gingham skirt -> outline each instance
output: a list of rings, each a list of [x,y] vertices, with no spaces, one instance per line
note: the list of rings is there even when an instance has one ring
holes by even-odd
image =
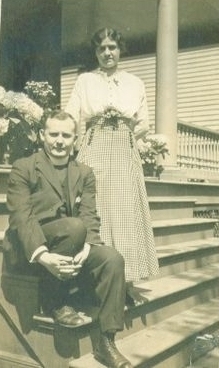
[[[78,155],[77,160],[90,166],[93,170],[96,177],[96,183],[97,191],[96,196],[97,210],[101,220],[101,237],[105,244],[116,248],[124,257],[125,263],[126,281],[136,281],[158,273],[158,263],[156,255],[153,233],[151,223],[150,213],[141,162],[137,147],[132,133],[124,123],[119,128],[113,131],[112,127],[103,127],[97,126],[88,130],[84,138]]]

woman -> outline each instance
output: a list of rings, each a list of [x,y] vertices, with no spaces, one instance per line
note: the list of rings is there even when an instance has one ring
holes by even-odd
[[[126,277],[130,301],[142,299],[133,287],[132,282],[158,273],[158,264],[156,254],[146,191],[141,162],[138,151],[137,144],[148,130],[148,112],[144,84],[140,79],[133,75],[118,69],[118,64],[123,43],[121,35],[116,30],[104,28],[96,32],[92,39],[92,43],[99,65],[98,69],[91,72],[81,74],[76,82],[66,109],[75,119],[78,125],[79,143],[80,148],[77,159],[92,167],[96,176],[97,188],[96,198],[97,202],[97,209],[101,218],[101,237],[106,244],[115,248],[124,256],[126,267]]]

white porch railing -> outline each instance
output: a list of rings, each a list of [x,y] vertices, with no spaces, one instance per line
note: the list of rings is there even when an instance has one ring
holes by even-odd
[[[197,169],[207,170],[219,173],[219,133],[212,131],[208,129],[201,128],[188,123],[178,122],[177,127],[178,140],[178,144],[177,165],[182,168]]]

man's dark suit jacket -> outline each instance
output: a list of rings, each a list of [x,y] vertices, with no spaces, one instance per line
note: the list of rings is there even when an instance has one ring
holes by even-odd
[[[12,253],[12,259],[15,258],[14,263],[16,263],[16,259],[17,247],[22,244],[24,254],[29,261],[34,251],[40,246],[47,243],[40,224],[41,221],[49,221],[56,217],[57,209],[65,202],[62,189],[54,168],[51,162],[43,150],[31,156],[17,160],[14,164],[9,178],[7,198],[7,203],[10,214],[9,223],[10,224],[3,243],[6,252]],[[71,216],[77,217],[81,218],[87,230],[86,242],[97,244],[101,243],[99,232],[100,222],[96,212],[95,194],[95,178],[91,168],[70,158],[68,166],[68,184]]]

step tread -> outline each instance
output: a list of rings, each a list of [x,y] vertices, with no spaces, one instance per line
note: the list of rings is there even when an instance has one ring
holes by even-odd
[[[146,304],[142,307],[145,309],[149,309],[151,301],[158,303],[162,299],[175,295],[180,292],[187,291],[200,285],[205,282],[209,282],[214,280],[219,279],[219,263],[214,264],[208,265],[201,268],[191,270],[174,275],[172,275],[149,281],[136,283],[136,287],[138,287],[141,293],[147,300]],[[47,317],[43,315],[35,315],[34,319],[36,323],[42,323],[50,326],[54,323],[52,318]],[[90,317],[86,310],[85,315],[86,319],[86,323],[91,323],[93,320],[87,320]],[[157,309],[159,309],[160,307],[159,303]]]
[[[5,351],[0,350],[0,357],[2,362],[4,362],[4,361],[8,363],[10,362],[10,367],[25,367],[38,368],[42,368],[42,366],[33,359],[30,357],[26,356],[22,356],[18,354],[13,353],[9,353]]]
[[[139,366],[157,357],[178,344],[181,344],[187,340],[192,338],[206,329],[218,323],[218,309],[219,299],[210,299],[209,302],[192,308],[152,326],[139,331],[122,339],[117,341],[117,345],[120,351],[130,360],[134,367]],[[69,364],[69,368],[101,368],[105,367],[94,359],[93,354],[89,353],[81,357],[82,358],[72,360]]]
[[[158,220],[153,220],[152,222],[153,228],[158,228],[172,226],[179,226],[192,225],[199,224],[214,223],[218,222],[218,219],[211,218],[213,219],[205,218],[182,218],[178,219]],[[0,233],[0,239],[1,241],[4,237],[5,230],[1,230]]]
[[[161,259],[168,257],[172,257],[181,254],[185,254],[198,251],[207,250],[219,247],[219,238],[215,237],[210,237],[212,238],[203,239],[199,239],[185,242],[159,246],[156,247],[156,250],[158,258]]]
[[[6,203],[6,194],[4,194],[0,193],[0,203]]]
[[[0,232],[0,241],[2,241],[4,237],[5,232],[6,231],[2,230]]]
[[[190,288],[196,287],[204,282],[216,279],[219,279],[219,263],[215,263],[200,268],[196,268],[173,275],[166,276],[161,278],[149,281],[137,283],[140,288],[142,294],[147,298],[148,302],[151,302],[181,292]]]
[[[212,218],[211,219],[207,218],[197,218],[193,217],[195,218],[180,218],[176,219],[158,220],[153,220],[152,223],[153,228],[159,228],[173,226],[177,226],[196,225],[201,224],[214,223],[218,222],[218,219]]]
[[[195,197],[185,196],[179,197],[181,196],[174,196],[176,197],[170,196],[149,196],[148,199],[149,203],[161,203],[165,202],[170,203],[172,202],[177,203],[185,202],[186,203],[193,203],[197,201],[197,198]]]
[[[8,228],[9,224],[9,216],[6,214],[1,214],[0,217],[0,229],[1,231],[5,231]]]

